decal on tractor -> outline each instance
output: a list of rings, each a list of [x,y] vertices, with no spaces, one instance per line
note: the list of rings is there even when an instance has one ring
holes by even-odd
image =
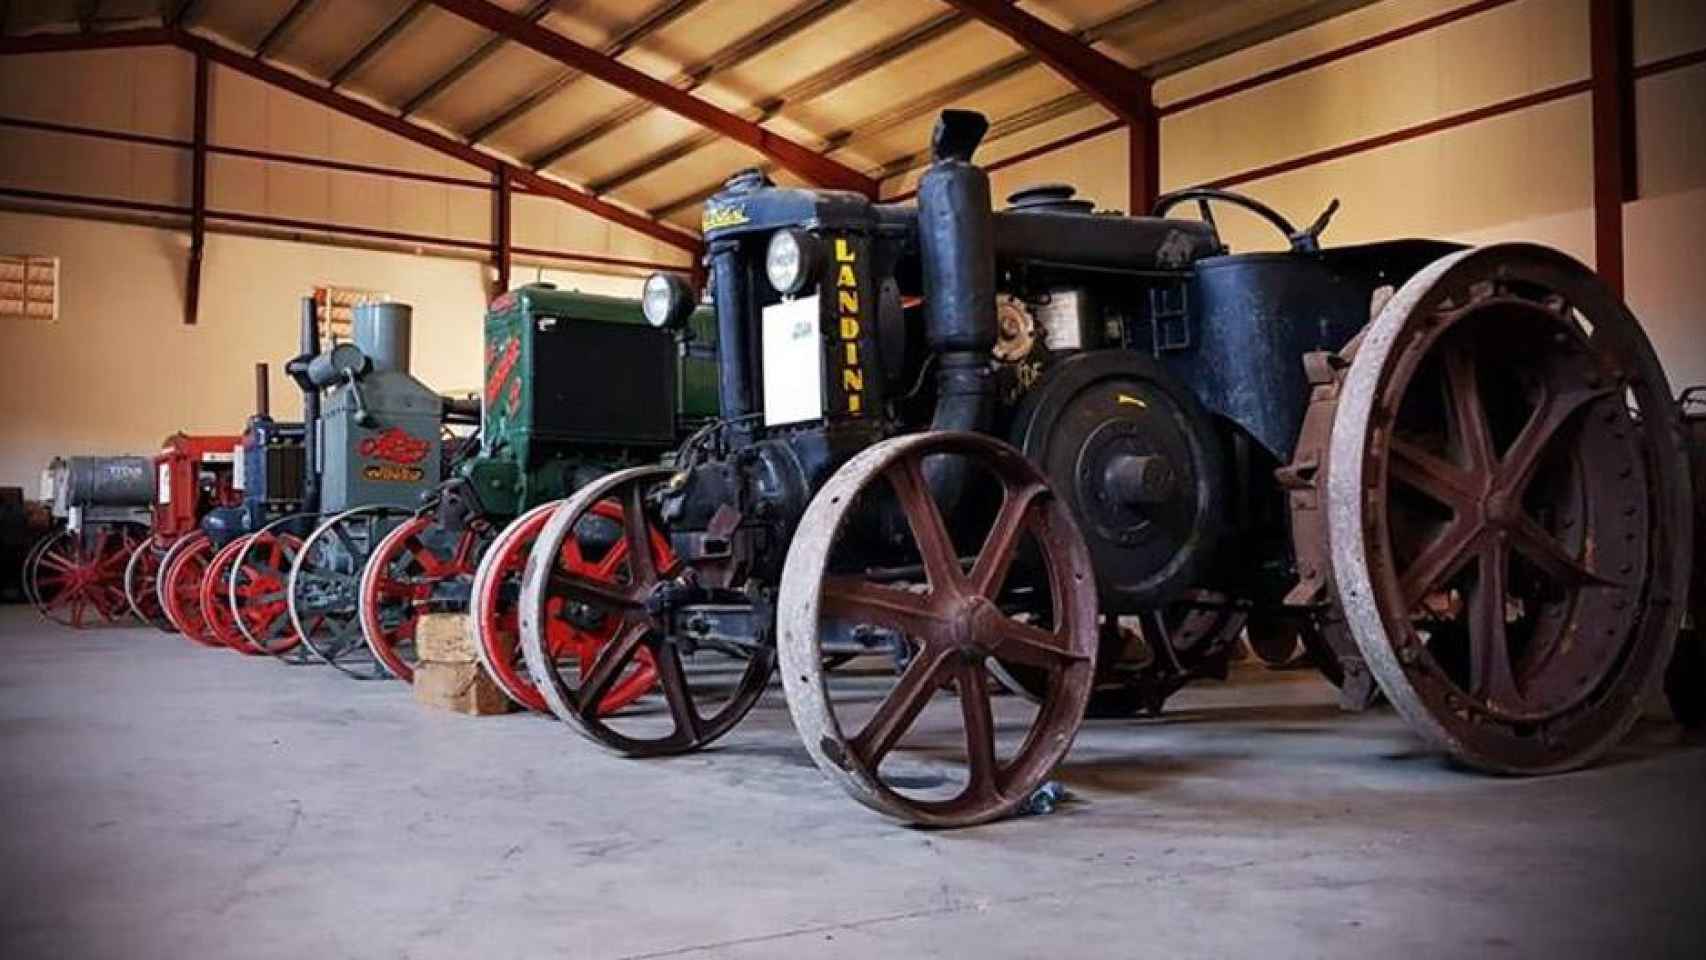
[[[842,345],[841,358],[842,367],[840,381],[846,396],[846,409],[849,414],[860,414],[863,408],[864,374],[858,342],[860,336],[858,279],[857,274],[857,253],[844,236],[835,239],[836,283],[836,299],[838,315],[838,330]]]
[[[389,461],[395,464],[415,464],[426,458],[432,446],[428,441],[413,437],[398,427],[391,427],[378,435],[364,438],[357,447],[361,456]],[[371,479],[401,479],[396,477],[370,478]],[[415,479],[419,479],[420,472],[417,468]]]

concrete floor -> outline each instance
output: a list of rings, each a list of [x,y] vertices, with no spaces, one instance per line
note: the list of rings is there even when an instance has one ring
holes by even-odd
[[[0,614],[0,957],[451,957],[686,958],[1307,957],[1706,957],[1706,751],[1657,719],[1601,768],[1546,780],[1495,779],[1454,770],[1422,751],[1392,714],[1339,715],[1323,683],[1306,674],[1244,670],[1231,685],[1189,691],[1168,720],[1088,724],[1061,776],[1074,797],[1054,814],[950,833],[902,829],[856,806],[810,766],[776,690],[718,750],[644,763],[606,755],[547,719],[522,715],[474,720],[422,709],[397,684],[358,684],[327,671],[241,658],[138,628],[69,632],[13,606]]]

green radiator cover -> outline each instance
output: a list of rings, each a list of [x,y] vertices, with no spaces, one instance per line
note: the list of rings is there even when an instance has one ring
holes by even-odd
[[[633,463],[654,462],[697,423],[718,414],[714,312],[704,307],[692,314],[686,343],[645,323],[638,301],[559,290],[533,283],[494,299],[486,316],[484,334],[485,380],[480,454],[459,468],[488,513],[512,516],[540,502],[561,497],[600,473]]]

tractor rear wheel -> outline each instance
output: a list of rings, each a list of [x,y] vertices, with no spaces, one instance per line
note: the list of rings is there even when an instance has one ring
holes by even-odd
[[[137,546],[126,565],[124,576],[124,591],[130,610],[140,620],[166,632],[176,632],[160,603],[158,589],[158,578],[161,572],[164,555],[170,546],[170,540],[153,535]]]
[[[302,540],[290,530],[310,517],[290,517],[275,521],[243,539],[243,546],[234,559],[230,579],[224,586],[222,596],[231,609],[236,627],[244,642],[245,652],[269,654],[282,658],[299,651],[301,641],[289,618],[286,586],[291,566],[302,548]],[[307,662],[298,658],[289,662]]]
[[[285,592],[290,622],[308,649],[323,661],[355,680],[389,679],[393,674],[375,657],[364,639],[359,620],[359,592],[361,576],[369,558],[391,527],[410,515],[404,509],[386,506],[366,506],[349,509],[324,520],[303,542],[291,566]]]
[[[395,678],[412,684],[417,657],[415,647],[417,625],[421,614],[436,611],[458,611],[466,608],[465,591],[489,538],[472,526],[455,532],[438,525],[431,511],[424,511],[398,525],[381,539],[361,573],[358,609],[361,633],[373,657]]]
[[[204,532],[198,531],[177,540],[164,557],[158,584],[158,591],[164,611],[179,633],[198,644],[213,647],[224,645],[211,634],[201,603],[201,584],[213,552],[211,540]]]
[[[1652,346],[1622,302],[1582,265],[1554,251],[1527,245],[1502,245],[1452,254],[1418,273],[1389,301],[1366,332],[1340,391],[1328,456],[1328,521],[1334,586],[1352,636],[1387,697],[1417,733],[1467,766],[1494,772],[1536,774],[1581,767],[1613,747],[1633,724],[1671,654],[1686,597],[1691,531],[1687,471],[1674,404]]]

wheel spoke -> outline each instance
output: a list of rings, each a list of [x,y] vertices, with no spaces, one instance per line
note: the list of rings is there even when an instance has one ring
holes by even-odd
[[[1059,632],[1052,633],[1019,621],[1003,617],[996,628],[1000,633],[993,654],[998,660],[1055,671],[1067,666],[1070,662],[1086,659],[1084,655],[1070,649],[1070,638]]]
[[[646,587],[656,583],[659,576],[651,549],[650,526],[646,519],[644,508],[644,492],[638,483],[632,483],[624,492],[622,507],[622,522],[625,541],[628,547],[630,576],[635,587]]]
[[[1413,610],[1418,603],[1461,569],[1472,558],[1471,547],[1480,529],[1475,525],[1459,519],[1453,521],[1423,549],[1402,573],[1399,584],[1402,600],[1407,610]]]
[[[1030,483],[1017,490],[1005,489],[1002,506],[978,555],[969,578],[971,591],[994,600],[1004,583],[1018,550],[1021,538],[1041,498],[1048,494],[1046,484]]]
[[[1521,495],[1548,445],[1571,419],[1587,405],[1614,394],[1614,389],[1608,388],[1583,388],[1555,394],[1548,390],[1543,400],[1535,409],[1506,454],[1499,468],[1498,486],[1514,495]]]
[[[1410,441],[1394,436],[1390,444],[1391,453],[1390,470],[1395,479],[1442,504],[1460,510],[1465,505],[1475,502],[1480,496],[1478,485],[1472,475],[1458,466]]]
[[[819,610],[823,617],[858,623],[869,622],[888,627],[924,641],[935,631],[938,622],[925,597],[901,589],[877,585],[856,576],[829,576],[824,579]]]
[[[658,679],[679,734],[689,737],[696,742],[703,734],[704,723],[696,709],[677,646],[667,640],[652,650]]]
[[[955,652],[945,648],[925,647],[914,656],[895,684],[859,733],[849,740],[849,746],[873,772],[880,766],[883,758],[892,750],[939,688],[943,669]]]
[[[1493,537],[1478,551],[1479,567],[1476,585],[1469,598],[1471,657],[1471,694],[1482,701],[1507,710],[1520,706],[1522,699],[1513,675],[1506,630],[1506,570],[1510,550],[1502,540]]]
[[[600,582],[580,574],[554,570],[549,577],[554,592],[563,594],[574,600],[596,606],[617,610],[636,609],[641,605],[633,593],[623,591],[610,584]]]
[[[1624,585],[1603,576],[1572,555],[1562,543],[1527,516],[1520,516],[1509,524],[1510,546],[1538,569],[1558,587],[1568,588],[1590,585]]]
[[[963,659],[957,666],[956,681],[967,742],[969,772],[967,789],[979,795],[999,794],[999,766],[995,752],[993,715],[985,680],[986,670],[981,662]]]
[[[577,694],[578,708],[582,716],[591,720],[599,717],[603,698],[641,648],[650,628],[647,623],[632,623],[601,650],[592,668],[587,674]]]
[[[933,591],[939,594],[957,594],[962,589],[963,573],[958,556],[922,470],[920,457],[908,456],[891,467],[886,473],[917,543],[925,571]]]
[[[1471,471],[1486,473],[1494,469],[1496,457],[1481,395],[1474,355],[1466,345],[1459,344],[1448,350],[1443,358],[1453,416],[1468,467]]]

